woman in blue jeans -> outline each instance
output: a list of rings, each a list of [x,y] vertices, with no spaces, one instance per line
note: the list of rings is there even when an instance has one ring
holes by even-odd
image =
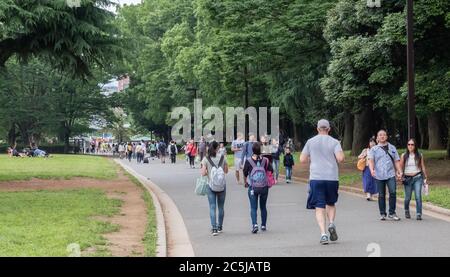
[[[212,229],[212,236],[217,236],[220,232],[221,234],[223,229],[224,211],[224,206],[226,194],[226,189],[220,192],[216,192],[212,190],[208,187],[207,193],[210,211],[210,217]],[[222,168],[225,174],[229,173],[228,172],[228,166],[225,158],[217,153],[218,152],[219,144],[214,140],[209,146],[207,156],[203,158],[202,162],[201,171],[201,176],[208,176],[208,179],[211,180],[211,173],[213,167]]]
[[[405,203],[404,201],[405,216],[407,219],[411,218],[410,211],[409,212],[410,201],[412,197],[412,192],[414,191],[416,203],[416,220],[422,220],[422,187],[427,178],[426,170],[424,160],[422,154],[418,151],[417,144],[415,139],[410,139],[407,144],[407,152],[402,155],[400,163],[404,173],[404,181],[403,181],[405,192]]]
[[[255,142],[252,147],[253,154],[250,158],[245,161],[243,172],[245,180],[245,187],[248,188],[248,195],[250,204],[252,225],[252,233],[256,234],[259,229],[257,222],[257,218],[258,200],[259,204],[261,213],[261,230],[266,231],[267,214],[267,210],[266,205],[268,196],[269,188],[268,186],[262,188],[254,189],[250,183],[248,178],[251,174],[254,166],[258,165],[264,166],[265,172],[270,171],[273,173],[273,169],[271,164],[268,159],[261,156],[261,143]],[[249,159],[253,159],[251,163]]]

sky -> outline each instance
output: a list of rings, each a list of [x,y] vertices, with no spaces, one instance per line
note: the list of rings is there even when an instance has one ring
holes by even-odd
[[[142,2],[142,0],[115,0],[115,1],[120,3],[121,5],[126,4],[138,4]]]

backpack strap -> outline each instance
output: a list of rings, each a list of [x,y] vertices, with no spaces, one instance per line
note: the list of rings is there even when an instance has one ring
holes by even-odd
[[[224,156],[222,155],[219,162],[218,167],[222,167],[222,166],[224,162]]]
[[[217,167],[208,155],[207,157],[206,157],[208,161],[212,166],[217,168]]]
[[[255,162],[253,161],[252,157],[250,157],[247,159],[250,164],[252,167],[253,168],[257,167],[256,166]]]

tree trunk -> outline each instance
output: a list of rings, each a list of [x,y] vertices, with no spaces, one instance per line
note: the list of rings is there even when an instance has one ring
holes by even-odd
[[[432,112],[428,117],[428,123],[429,145],[429,150],[440,150],[445,149],[443,143],[442,144],[441,133],[440,114],[437,112]]]
[[[348,112],[346,112],[344,116],[344,127],[343,146],[343,150],[351,150],[352,148],[354,125],[354,118],[352,114]]]
[[[447,122],[447,128],[448,132],[447,137],[447,158],[450,159],[450,115]]]
[[[71,130],[69,128],[68,129],[66,124],[63,125],[64,135],[63,137],[64,141],[64,154],[65,154],[69,153],[70,143]]]
[[[360,154],[363,149],[367,147],[371,134],[372,108],[366,107],[358,114],[354,114],[354,121],[353,138],[351,155],[356,156]]]
[[[16,142],[16,128],[15,123],[13,123],[10,128],[8,132],[8,143],[10,146],[14,146]]]
[[[420,135],[420,141],[419,145],[421,149],[427,149],[428,147],[428,132],[426,119],[422,118],[418,118],[417,123],[418,121],[418,128]]]

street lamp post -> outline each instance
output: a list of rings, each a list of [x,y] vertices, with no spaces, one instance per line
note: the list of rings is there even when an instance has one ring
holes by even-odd
[[[414,52],[413,29],[413,0],[407,0],[407,73],[408,77],[407,81],[408,85],[408,139],[415,138],[416,113],[415,110],[415,100],[414,67]]]
[[[416,122],[415,99],[415,83],[414,75],[415,77],[414,68],[414,51],[413,28],[414,19],[413,16],[413,0],[406,0],[407,16],[406,20],[407,42],[407,75],[408,97],[407,105],[408,121],[408,138],[415,138],[416,134]],[[381,0],[367,0],[367,6],[370,8],[381,7]]]

